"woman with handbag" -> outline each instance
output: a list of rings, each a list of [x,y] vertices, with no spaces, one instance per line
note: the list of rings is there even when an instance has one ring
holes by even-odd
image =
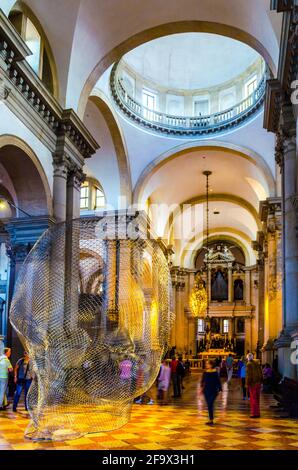
[[[13,407],[13,411],[16,412],[17,408],[23,389],[24,389],[25,399],[24,398],[25,404],[25,408],[28,412],[27,405],[27,395],[32,382],[33,376],[32,363],[30,362],[30,358],[28,352],[24,351],[23,357],[17,361],[14,371],[14,381],[16,385],[16,389],[14,397]]]

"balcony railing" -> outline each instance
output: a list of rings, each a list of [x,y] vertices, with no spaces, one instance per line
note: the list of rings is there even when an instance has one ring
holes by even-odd
[[[115,64],[111,73],[110,85],[113,98],[122,111],[133,120],[146,127],[156,131],[169,134],[194,136],[210,134],[218,132],[222,132],[240,124],[258,110],[264,102],[266,83],[266,78],[265,73],[254,92],[244,100],[232,107],[223,111],[208,115],[202,116],[183,116],[171,115],[147,108],[130,96],[125,89],[117,72],[117,64]]]

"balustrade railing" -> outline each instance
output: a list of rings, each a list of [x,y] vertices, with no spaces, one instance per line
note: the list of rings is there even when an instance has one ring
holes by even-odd
[[[117,64],[112,68],[111,79],[111,90],[114,99],[122,110],[131,118],[147,127],[164,132],[184,135],[187,134],[192,135],[205,134],[215,132],[222,131],[238,124],[257,110],[262,104],[264,100],[266,83],[266,75],[264,74],[257,87],[252,94],[234,106],[230,108],[213,114],[201,116],[181,116],[166,114],[144,106],[131,97],[123,85],[121,79],[117,73]]]

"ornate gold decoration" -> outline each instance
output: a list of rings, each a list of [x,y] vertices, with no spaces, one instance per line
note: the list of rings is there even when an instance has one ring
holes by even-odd
[[[205,287],[201,277],[198,273],[195,278],[195,283],[190,295],[189,302],[190,309],[192,313],[193,317],[203,317],[205,314],[207,306],[207,295]]]

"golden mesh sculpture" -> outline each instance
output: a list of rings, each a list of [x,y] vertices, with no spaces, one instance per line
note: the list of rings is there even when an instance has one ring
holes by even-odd
[[[170,311],[170,275],[166,259],[157,241],[145,237],[136,226],[131,238],[127,237],[128,220],[125,215],[110,226],[103,218],[74,220],[70,223],[53,226],[40,239],[27,258],[20,272],[11,310],[11,322],[32,359],[35,375],[28,397],[28,405],[31,421],[25,433],[26,437],[33,439],[60,440],[72,439],[88,433],[116,429],[129,422],[133,398],[144,393],[154,382],[158,373],[161,359],[167,347],[172,319]]]

